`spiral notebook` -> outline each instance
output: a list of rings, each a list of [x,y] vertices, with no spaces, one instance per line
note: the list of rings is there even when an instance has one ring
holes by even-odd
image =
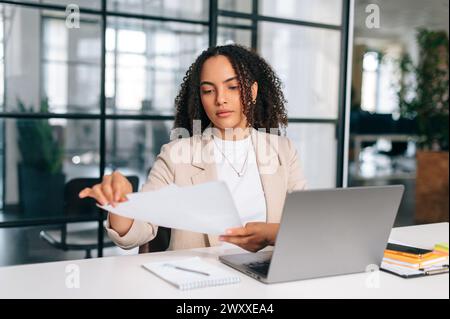
[[[156,262],[146,263],[141,266],[153,273],[157,276],[178,288],[182,290],[186,290],[198,288],[232,284],[240,282],[240,277],[231,272],[202,260],[200,257],[194,257],[172,261]]]

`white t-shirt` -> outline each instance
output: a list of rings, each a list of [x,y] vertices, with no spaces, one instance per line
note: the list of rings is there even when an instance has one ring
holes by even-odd
[[[266,222],[266,205],[265,198],[257,165],[256,157],[250,136],[244,139],[235,141],[221,139],[214,136],[214,155],[216,166],[218,179],[225,182],[230,190],[243,224],[244,225],[248,222]],[[243,173],[242,177],[239,177],[236,171]],[[248,158],[246,163],[247,152]],[[222,155],[225,154],[226,158]]]

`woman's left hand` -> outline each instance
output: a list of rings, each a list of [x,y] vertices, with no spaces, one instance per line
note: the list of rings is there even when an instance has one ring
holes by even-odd
[[[231,243],[241,247],[242,248],[252,252],[256,252],[260,250],[269,245],[275,245],[275,239],[277,235],[279,227],[278,223],[250,222],[245,225],[245,227],[229,229],[227,230],[225,235],[221,235],[219,239],[223,241]]]

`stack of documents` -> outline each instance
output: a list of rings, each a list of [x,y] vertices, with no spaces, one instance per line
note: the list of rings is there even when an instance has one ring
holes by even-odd
[[[103,209],[125,217],[149,222],[155,225],[176,229],[180,229],[207,234],[218,235],[224,234],[227,228],[242,227],[242,222],[231,194],[226,184],[222,181],[210,182],[192,186],[180,187],[173,184],[155,191],[140,192],[127,195],[128,201],[118,204],[114,207],[110,205],[98,206]]]
[[[391,272],[406,278],[448,272],[448,255],[444,255],[431,250],[422,249],[414,247],[394,244],[388,244],[387,248],[384,253],[384,257],[382,262],[381,269]]]
[[[447,243],[439,243],[435,245],[434,250],[435,253],[446,256],[449,256],[449,244]]]

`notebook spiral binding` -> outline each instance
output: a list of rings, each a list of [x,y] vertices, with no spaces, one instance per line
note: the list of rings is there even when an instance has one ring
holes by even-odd
[[[230,277],[232,278],[221,279],[211,280],[205,279],[207,280],[199,280],[195,282],[186,283],[180,285],[180,289],[183,290],[188,290],[192,289],[208,287],[224,285],[237,283],[241,282],[239,277]]]

